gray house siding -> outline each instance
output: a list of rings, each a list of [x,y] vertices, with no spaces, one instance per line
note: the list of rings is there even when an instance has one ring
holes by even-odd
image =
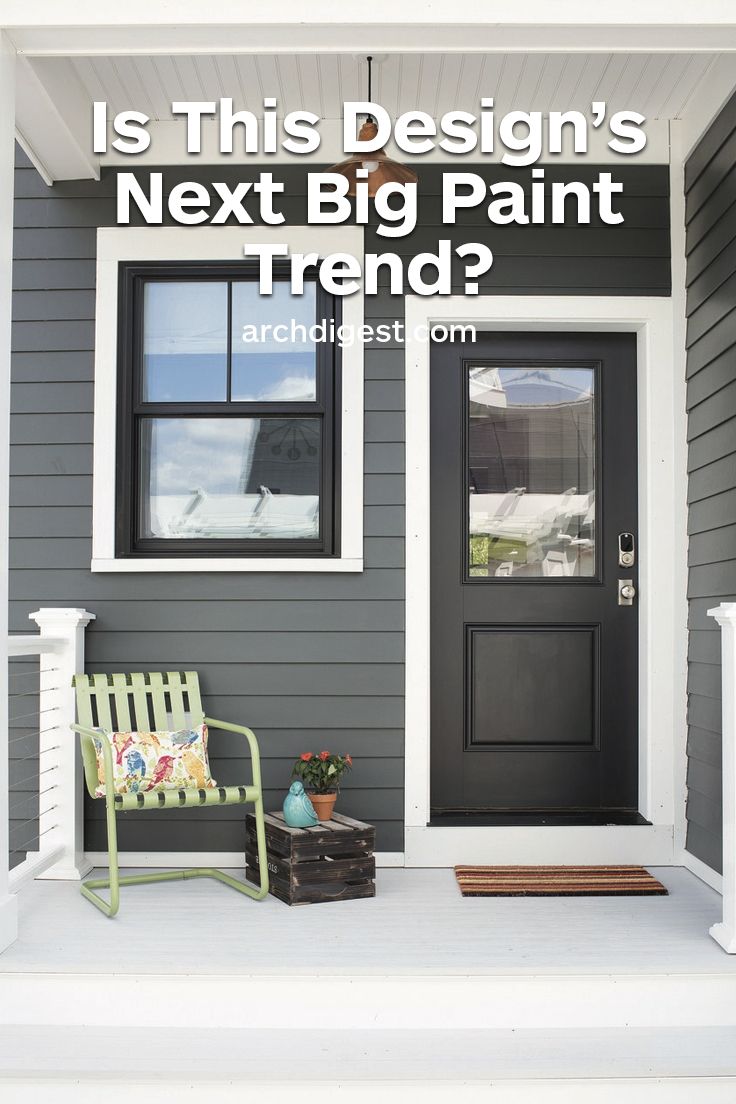
[[[12,410],[11,618],[14,631],[27,630],[27,613],[41,605],[85,606],[97,616],[87,635],[88,671],[198,668],[211,714],[249,723],[260,735],[268,806],[280,805],[293,759],[303,749],[351,751],[357,763],[340,799],[344,812],[377,823],[379,850],[403,849],[404,473],[404,369],[401,344],[366,348],[365,571],[361,575],[90,574],[96,227],[115,224],[114,176],[106,172],[101,182],[65,182],[49,190],[21,155],[17,175]],[[625,185],[625,226],[491,228],[482,208],[469,213],[455,229],[441,227],[439,168],[422,168],[421,227],[410,238],[387,241],[367,232],[366,250],[393,248],[407,256],[436,247],[438,237],[487,241],[497,261],[482,283],[483,293],[668,295],[670,290],[668,173],[664,165],[616,170]],[[242,818],[236,809],[139,814],[121,823],[120,846],[126,850],[239,850],[242,846]],[[212,741],[215,775],[223,781],[237,780],[247,768],[238,739],[217,734]],[[252,168],[167,168],[165,181],[248,178]],[[403,297],[383,293],[366,300],[367,321],[403,318]],[[292,198],[286,215],[291,223],[306,221],[301,170],[279,170]],[[87,802],[87,847],[97,850],[104,845],[101,803]],[[548,169],[549,179],[587,179],[598,170],[576,167]],[[510,177],[508,168],[483,168],[489,180]]]
[[[736,248],[736,96],[724,108],[687,161],[685,180],[687,201],[687,341],[689,472],[689,697],[687,849],[715,870],[722,870],[721,707],[720,633],[714,621],[706,616],[708,608],[736,597]]]

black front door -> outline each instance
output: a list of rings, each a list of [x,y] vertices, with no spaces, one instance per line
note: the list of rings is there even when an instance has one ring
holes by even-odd
[[[625,822],[637,819],[638,779],[637,446],[636,342],[633,334],[569,333],[480,333],[475,343],[433,346],[431,365],[431,802],[433,821],[472,817],[511,822]]]

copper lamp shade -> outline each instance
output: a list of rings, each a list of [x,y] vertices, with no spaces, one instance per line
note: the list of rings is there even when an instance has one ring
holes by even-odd
[[[343,162],[332,167],[329,171],[343,175],[349,182],[348,195],[355,196],[357,183],[367,184],[369,197],[373,197],[381,186],[386,183],[416,183],[418,179],[417,174],[402,164],[389,158],[382,148],[374,152],[354,155]],[[376,137],[378,130],[374,121],[370,117],[362,124],[359,134],[359,140],[364,141]],[[359,169],[368,170],[368,178],[358,178],[356,174]]]

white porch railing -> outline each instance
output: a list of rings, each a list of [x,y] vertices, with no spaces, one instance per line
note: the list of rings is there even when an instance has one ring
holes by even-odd
[[[736,603],[723,603],[707,612],[717,621],[721,628],[722,682],[722,768],[723,790],[723,920],[710,929],[710,934],[728,953],[736,954]]]
[[[57,827],[57,796],[59,792],[57,754],[60,734],[52,716],[47,718],[40,701],[40,681],[59,673],[52,651],[40,652],[41,642],[37,635],[26,642],[26,638],[14,638],[9,643],[8,698],[8,753],[9,783],[8,787],[9,853],[11,876],[14,881],[43,869],[60,857],[61,847],[50,850],[47,845]],[[51,648],[57,643],[49,641],[46,647]]]
[[[95,616],[82,609],[44,608],[29,616],[38,625],[39,633],[8,636],[8,654],[12,663],[9,678],[9,755],[13,769],[9,787],[7,807],[11,822],[10,853],[26,856],[8,872],[9,891],[14,892],[26,881],[35,877],[78,879],[92,869],[83,852],[83,798],[80,757],[76,740],[69,728],[76,718],[72,675],[84,669],[84,629]],[[30,657],[27,667],[12,662],[18,657]]]

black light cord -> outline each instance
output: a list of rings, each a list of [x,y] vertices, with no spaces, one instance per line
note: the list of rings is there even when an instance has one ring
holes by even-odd
[[[372,66],[373,56],[367,56],[368,74],[368,101],[372,103]],[[367,122],[374,122],[373,116],[369,114],[367,117]]]

